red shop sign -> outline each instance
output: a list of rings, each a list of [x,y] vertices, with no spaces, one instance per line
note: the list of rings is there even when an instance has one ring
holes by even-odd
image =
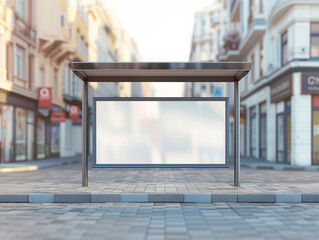
[[[50,108],[52,105],[51,101],[52,97],[51,92],[51,88],[45,87],[41,87],[43,88],[39,88],[38,93],[38,107],[41,108]]]
[[[64,122],[65,120],[65,112],[63,111],[51,111],[51,116],[50,114],[51,122],[53,123],[57,123]]]
[[[74,105],[70,105],[69,110],[69,119],[73,121],[78,121],[79,119],[79,110],[80,110],[79,106]]]

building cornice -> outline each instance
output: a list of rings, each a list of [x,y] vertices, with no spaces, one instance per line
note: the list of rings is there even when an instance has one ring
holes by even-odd
[[[37,100],[37,92],[34,90],[32,90],[18,86],[12,82],[8,81],[0,81],[0,88],[9,92],[12,92],[16,94],[21,95],[28,98],[35,100]]]
[[[254,87],[254,88],[247,91],[241,93],[241,99],[244,100],[252,95],[261,89],[272,84],[276,81],[286,76],[295,72],[301,72],[318,71],[319,63],[319,61],[291,61],[291,62],[287,64],[283,67],[275,71],[270,74],[265,76],[260,80],[258,82]]]
[[[308,5],[306,4],[313,5],[318,5],[318,1],[316,0],[279,0],[273,7],[269,16],[269,20],[270,24],[274,24],[286,11],[294,5],[299,5],[297,4],[304,5]]]

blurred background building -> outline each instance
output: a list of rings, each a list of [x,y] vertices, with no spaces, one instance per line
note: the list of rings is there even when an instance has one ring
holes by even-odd
[[[307,166],[319,163],[319,21],[319,0],[215,0],[212,4],[196,14],[190,61],[247,61],[252,63],[251,73],[241,81],[241,154],[244,156],[276,162]],[[207,90],[208,86],[200,85],[186,85],[185,90],[186,96],[215,96],[214,91]],[[226,95],[230,96],[230,102],[233,92],[232,85],[227,85]],[[230,124],[231,140],[233,137],[233,125],[231,117]],[[221,16],[216,24],[214,20],[216,15]],[[230,115],[234,109],[230,106]]]
[[[74,156],[82,153],[81,140],[81,114],[82,82],[70,71],[70,61],[102,61],[106,62],[127,61],[141,61],[140,55],[135,43],[125,28],[121,24],[114,13],[106,10],[101,2],[96,0],[0,0],[0,119],[1,123],[0,134],[0,158],[2,163],[56,157]],[[142,96],[147,93],[146,85],[138,83],[133,84],[127,83],[91,83],[89,91],[90,100],[94,96]],[[41,94],[51,92],[51,99],[48,106],[42,105]],[[89,104],[91,115],[92,100]]]
[[[193,30],[191,49],[190,56],[190,61],[218,61],[217,57],[218,57],[223,38],[228,15],[226,11],[221,10],[227,5],[220,0],[212,0],[212,4],[205,7],[200,11],[196,12],[195,16],[195,20]],[[184,86],[186,86],[185,93],[187,96],[202,97],[214,96],[218,97],[226,95],[226,83],[204,83],[196,84],[192,83],[188,83]]]
[[[108,62],[125,61],[129,62],[141,61],[141,56],[134,41],[113,10],[106,9],[104,4],[98,0],[0,0],[0,162],[26,161],[36,159],[73,156],[81,153],[81,111],[82,83],[70,70],[70,61],[104,61]],[[247,61],[252,63],[252,72],[241,81],[241,153],[246,157],[296,165],[307,166],[319,163],[319,0],[212,0],[210,5],[197,12],[195,16],[189,61]],[[92,124],[92,97],[97,96],[128,97],[133,96],[154,96],[159,93],[173,91],[164,84],[161,88],[143,83],[90,83],[89,95],[90,119]],[[230,139],[233,138],[232,102],[233,92],[233,84],[217,83],[186,83],[183,95],[196,97],[223,96],[230,96]],[[232,154],[233,146],[231,140],[230,149]],[[50,101],[45,98],[51,94]]]

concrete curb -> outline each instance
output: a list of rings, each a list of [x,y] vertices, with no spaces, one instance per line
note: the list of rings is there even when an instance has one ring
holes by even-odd
[[[308,166],[304,167],[300,166],[290,166],[276,165],[276,163],[273,164],[275,165],[263,164],[264,163],[257,164],[241,163],[241,167],[250,168],[248,169],[265,170],[270,170],[289,171],[319,171],[319,167],[317,166]]]
[[[226,203],[319,203],[319,194],[209,194],[205,193],[201,194],[157,194],[153,193],[149,194],[141,193],[110,194],[70,193],[61,194],[35,193],[29,194],[0,194],[0,203],[93,203],[116,202],[120,202],[127,203],[131,202],[140,203],[221,203],[219,202]]]

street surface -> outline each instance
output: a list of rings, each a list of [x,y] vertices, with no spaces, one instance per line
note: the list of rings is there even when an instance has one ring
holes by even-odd
[[[47,203],[43,204],[4,204],[0,205],[0,239],[87,239],[91,240],[100,239],[152,239],[156,240],[163,239],[224,239],[319,239],[319,204],[240,204],[236,203],[228,204],[223,203],[209,204],[160,204],[144,203],[62,204]]]

